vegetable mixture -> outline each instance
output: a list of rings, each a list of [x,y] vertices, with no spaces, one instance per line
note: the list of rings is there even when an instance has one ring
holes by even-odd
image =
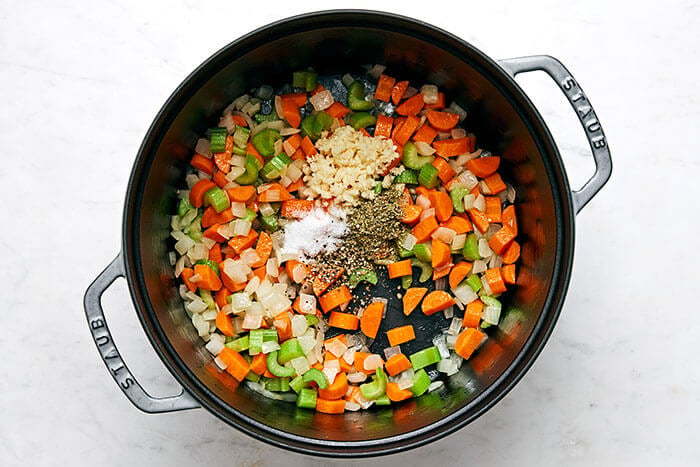
[[[385,67],[376,64],[366,75],[319,78],[312,69],[293,73],[292,81],[277,92],[265,85],[237,98],[223,113],[218,126],[197,142],[185,188],[179,191],[179,204],[171,222],[174,251],[170,255],[187,313],[214,360],[217,372],[225,372],[267,397],[294,402],[299,407],[332,414],[396,403],[442,387],[441,375],[454,375],[488,338],[485,329],[498,324],[502,307],[498,297],[516,283],[516,263],[520,254],[513,188],[499,176],[501,158],[477,147],[475,137],[460,126],[467,114],[457,103],[446,106],[446,96],[432,83],[416,88],[385,73]],[[376,350],[375,340],[392,297],[360,298],[360,286],[370,291],[384,272],[398,288],[405,316],[420,312],[427,316],[442,312],[451,324],[437,336],[421,336],[434,344],[409,355],[400,348],[422,331],[410,324],[385,331],[390,347]],[[417,283],[412,282],[414,268],[418,269]]]

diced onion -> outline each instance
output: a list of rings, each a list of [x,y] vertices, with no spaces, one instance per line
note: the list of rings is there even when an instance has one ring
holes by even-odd
[[[247,275],[251,269],[246,264],[239,260],[234,260],[229,258],[224,261],[223,266],[223,272],[235,283],[244,283],[247,279]]]
[[[464,196],[463,201],[465,209],[466,210],[472,209],[474,206],[474,202],[476,198],[474,194],[468,194]]]
[[[286,176],[287,177],[293,182],[295,182],[299,180],[303,174],[301,170],[295,165],[292,164],[287,167],[287,171]]]
[[[412,97],[418,93],[418,91],[415,87],[409,86],[406,90],[403,97],[405,99]]]
[[[450,353],[448,349],[446,343],[444,334],[439,334],[432,339],[433,344],[438,350],[442,359],[446,359],[450,357]]]
[[[452,229],[445,227],[438,227],[430,236],[435,239],[440,240],[448,244],[452,243],[452,242],[456,235],[456,231]]]
[[[174,270],[175,278],[180,277],[181,274],[184,269],[185,265],[185,257],[181,256],[177,261],[175,264]]]
[[[192,313],[200,313],[207,309],[208,308],[206,304],[200,299],[197,299],[192,301],[186,305],[187,310],[191,312]]]
[[[466,170],[460,174],[458,178],[459,181],[465,184],[466,187],[470,190],[478,185],[478,179],[470,170]]]
[[[243,322],[243,328],[248,329],[257,329],[261,327],[262,321],[262,314],[260,310],[256,308],[251,307],[245,314]]]
[[[426,84],[421,87],[421,92],[423,95],[423,100],[425,104],[434,104],[438,102],[438,86],[430,84]]]
[[[326,350],[328,351],[336,357],[342,357],[349,347],[339,339],[331,339],[325,346]]]
[[[430,209],[425,209],[421,212],[420,217],[420,219],[421,221],[427,218],[435,215],[435,209],[433,208],[428,208]]]
[[[433,381],[429,386],[428,388],[428,392],[432,392],[443,387],[444,386],[444,382],[440,380],[436,380],[438,381]]]
[[[489,246],[488,242],[485,238],[481,238],[478,242],[478,251],[479,255],[483,258],[488,258],[492,256],[493,252]]]
[[[278,342],[274,341],[267,341],[262,343],[262,353],[267,354],[268,354],[275,351],[280,349],[280,346]]]
[[[208,309],[202,313],[202,316],[205,320],[210,321],[215,320],[217,316],[218,312],[216,310]]]
[[[487,295],[492,295],[493,293],[489,284],[485,276],[481,276],[480,281],[481,279],[483,293]]]
[[[472,273],[477,274],[479,274],[485,272],[487,268],[486,262],[480,259],[473,262]]]
[[[485,199],[485,197],[481,194],[479,194],[474,201],[474,203],[473,207],[478,210],[484,212],[486,208]]]
[[[462,319],[456,317],[454,318],[453,318],[447,331],[448,335],[455,335],[459,334],[460,331],[462,326]]]
[[[467,112],[455,102],[452,102],[448,108],[451,111],[459,115],[460,115],[460,121],[464,120],[467,116]]]
[[[299,293],[299,309],[301,313],[306,314],[311,314],[315,313],[316,307],[316,296],[304,293]]]
[[[435,281],[435,290],[446,290],[447,281],[447,277],[441,277]]]
[[[484,194],[488,195],[492,195],[493,194],[487,183],[483,180],[479,182],[479,191]]]
[[[309,327],[308,322],[305,316],[301,315],[294,315],[291,320],[291,325],[292,333],[293,337],[297,337],[302,336],[306,332]]]
[[[453,139],[457,139],[461,138],[466,137],[466,132],[464,129],[460,128],[455,128],[451,130],[451,136]]]
[[[232,232],[233,236],[245,236],[249,234],[252,224],[251,222],[246,220],[239,219],[232,222]]]
[[[316,111],[321,111],[326,109],[331,106],[334,102],[334,98],[329,90],[324,90],[310,97],[309,101],[312,105]]]
[[[289,127],[290,128],[284,128],[280,130],[280,135],[284,137],[286,136],[290,136],[298,133],[302,131],[300,130],[302,129]]]
[[[367,374],[360,372],[352,372],[348,373],[347,378],[347,379],[349,383],[351,383],[355,384],[364,382],[367,378]]]
[[[274,100],[274,105],[275,111],[279,118],[284,118],[284,114],[282,106],[282,99],[280,95],[275,95]]]
[[[361,408],[362,407],[358,404],[354,402],[350,401],[346,401],[345,404],[345,410],[348,411],[359,411]]]
[[[301,375],[310,369],[310,364],[306,357],[301,357],[295,358],[290,361],[291,366],[295,370],[297,374]]]
[[[294,267],[292,274],[292,280],[297,283],[301,283],[306,277],[309,273],[308,269],[304,264],[299,264]]]
[[[249,266],[252,266],[260,262],[260,257],[257,251],[253,248],[249,248],[240,253],[240,259],[241,261]]]
[[[466,234],[459,234],[455,235],[451,243],[451,248],[453,251],[456,250],[461,250],[464,246],[466,242]]]
[[[364,370],[371,371],[375,370],[383,365],[383,361],[380,355],[375,354],[371,354],[365,358],[364,363]]]
[[[261,203],[259,206],[259,210],[263,217],[264,216],[270,216],[275,214],[274,208],[270,205],[272,204],[265,202],[267,203]]]
[[[388,360],[395,355],[400,354],[401,352],[400,346],[391,346],[393,347],[388,347],[384,349],[384,354],[386,359]]]
[[[350,87],[351,84],[355,81],[353,77],[348,73],[346,73],[346,74],[342,76],[342,81],[345,86],[346,87]]]
[[[414,246],[415,246],[417,242],[417,238],[413,235],[409,233],[405,235],[405,236],[402,240],[400,246],[405,249],[408,250],[412,250]]]
[[[367,72],[368,76],[369,76],[376,80],[380,79],[379,78],[386,69],[386,66],[381,64],[376,64]]]
[[[328,366],[328,364],[325,365],[322,371],[326,377],[328,381],[328,384],[333,384],[334,381],[336,377],[339,372],[339,368],[332,368]]]
[[[210,140],[203,138],[199,138],[195,146],[195,152],[205,157],[209,158],[213,157],[210,149]]]
[[[230,162],[232,166],[237,167],[245,167],[246,159],[246,157],[238,155],[235,155],[231,157]]]
[[[400,389],[404,390],[409,388],[413,386],[414,370],[410,368],[402,372],[401,372],[395,380]]]
[[[452,289],[453,294],[458,300],[464,304],[467,304],[472,302],[478,298],[478,295],[473,290],[468,283],[464,283]]]
[[[218,357],[217,356],[214,360],[215,364],[222,370],[225,370],[227,367],[226,363]]]
[[[235,314],[247,310],[251,308],[252,304],[250,297],[247,293],[243,292],[238,292],[231,295],[231,308]]]
[[[356,350],[353,348],[349,348],[344,352],[343,357],[343,359],[351,366],[354,362]]]
[[[238,218],[242,218],[246,217],[247,213],[247,211],[246,204],[242,202],[231,202],[230,208],[233,215]]]
[[[431,204],[430,199],[423,195],[419,195],[416,199],[415,204],[418,206],[422,207],[423,209],[427,209],[431,207]]]
[[[431,146],[423,141],[418,141],[414,143],[416,147],[418,154],[419,154],[423,156],[428,156],[432,155],[437,151]]]
[[[174,247],[177,252],[181,255],[186,254],[189,249],[195,245],[195,241],[189,237],[185,237],[175,243]]]

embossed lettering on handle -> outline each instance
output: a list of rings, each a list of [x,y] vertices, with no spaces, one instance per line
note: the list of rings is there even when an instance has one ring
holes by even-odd
[[[199,404],[193,399],[191,395],[183,390],[180,394],[174,396],[162,398],[155,398],[149,395],[141,386],[129,370],[117,349],[107,325],[101,303],[102,293],[118,278],[124,276],[123,259],[120,253],[106,268],[87,289],[84,299],[85,312],[94,341],[101,356],[112,376],[129,400],[137,407],[147,413],[159,413],[198,408]]]
[[[513,76],[520,73],[538,70],[545,71],[558,85],[569,101],[576,112],[586,134],[596,166],[595,174],[578,190],[572,192],[575,212],[579,212],[605,184],[610,178],[612,171],[612,162],[607,140],[599,120],[589,100],[577,82],[561,62],[550,56],[541,55],[508,59],[499,61],[500,65]]]

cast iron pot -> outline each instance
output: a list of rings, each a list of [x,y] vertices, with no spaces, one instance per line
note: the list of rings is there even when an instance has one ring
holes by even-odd
[[[330,11],[303,15],[268,25],[229,44],[202,64],[178,87],[159,112],[139,149],[128,186],[124,211],[122,251],[87,290],[84,303],[89,326],[103,360],[125,395],[140,409],[150,413],[175,411],[202,407],[234,427],[258,439],[291,450],[316,455],[346,457],[385,454],[416,447],[442,437],[473,421],[500,400],[522,377],[544,346],[562,308],[571,273],[574,243],[574,217],[609,179],[612,167],[606,140],[592,107],[576,81],[559,61],[546,55],[494,61],[460,38],[425,23],[391,14],[366,11]],[[518,194],[518,213],[522,253],[517,288],[508,298],[500,326],[491,332],[489,341],[441,390],[389,408],[334,415],[318,414],[259,396],[212,370],[211,358],[187,317],[167,258],[170,214],[175,211],[176,188],[182,184],[184,171],[198,136],[217,122],[220,112],[233,98],[262,83],[277,85],[289,81],[292,71],[313,65],[320,74],[359,72],[361,64],[382,63],[388,65],[392,76],[437,84],[469,112],[465,127],[476,134],[480,145],[503,157],[506,178],[513,182]],[[179,395],[156,399],[145,392],[125,365],[112,340],[101,308],[101,294],[116,278],[125,276],[138,317],[157,354],[184,389]],[[571,191],[557,146],[538,111],[513,78],[520,72],[544,70],[571,102],[584,128],[597,167],[594,175],[579,191]]]

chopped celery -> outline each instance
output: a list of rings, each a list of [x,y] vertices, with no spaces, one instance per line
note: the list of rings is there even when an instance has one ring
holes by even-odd
[[[315,368],[311,368],[303,374],[303,382],[305,383],[316,382],[317,386],[321,389],[328,389],[328,380],[324,373],[319,370]]]
[[[252,371],[250,371],[246,374],[245,379],[246,380],[256,382],[260,381],[261,377],[259,375]]]
[[[230,342],[226,343],[225,346],[230,348],[238,352],[241,352],[249,349],[249,335],[245,335],[245,336],[235,339]]]
[[[377,120],[376,116],[374,116],[366,112],[354,112],[349,119],[349,123],[354,129],[358,130],[362,128],[366,128],[375,124]]]
[[[439,180],[438,175],[438,169],[431,164],[425,164],[421,169],[418,177],[419,183],[423,186],[427,188],[435,188],[438,184]]]
[[[409,258],[413,256],[414,256],[414,252],[412,250],[408,250],[402,247],[399,247],[399,254],[400,258]]]
[[[265,128],[253,136],[251,141],[256,150],[263,156],[272,156],[274,153],[274,148],[275,142],[281,138],[279,131],[269,128]]]
[[[256,355],[262,352],[262,345],[264,337],[263,329],[254,329],[249,331],[249,350],[248,348],[249,355]]]
[[[375,271],[371,270],[367,271],[363,270],[359,270],[352,273],[349,278],[348,283],[349,288],[354,288],[362,281],[368,282],[373,285],[377,285],[378,278]]]
[[[430,378],[425,370],[421,369],[414,373],[413,384],[410,389],[413,393],[415,397],[420,396],[426,392],[431,382]]]
[[[269,216],[261,216],[260,221],[263,228],[270,232],[275,232],[279,227],[279,223],[278,219],[274,214]]]
[[[209,309],[216,309],[216,305],[211,293],[209,290],[199,289],[199,294],[202,299]]]
[[[220,128],[214,128],[210,130],[210,149],[212,153],[220,153],[225,151],[226,140],[227,132],[226,128]]]
[[[482,258],[480,257],[478,250],[478,239],[476,235],[472,233],[467,235],[464,246],[462,251],[465,259],[469,261],[474,261]]]
[[[365,93],[363,84],[358,81],[354,81],[350,86],[348,90],[348,105],[351,110],[356,111],[367,111],[373,108],[373,103],[365,100]]]
[[[250,208],[246,208],[246,213],[242,220],[250,221],[250,222],[254,221],[257,215],[255,211]]]
[[[234,146],[232,149],[232,153],[236,155],[242,156],[246,156],[247,154],[247,152],[246,147],[240,147]]]
[[[225,191],[218,187],[213,187],[205,193],[203,198],[205,206],[212,206],[218,214],[227,209],[230,205],[230,201]]]
[[[274,351],[269,353],[266,359],[267,367],[270,372],[275,376],[280,377],[290,377],[294,375],[295,371],[292,367],[286,367],[280,364],[278,360],[278,351]]]
[[[259,113],[258,113],[252,118],[258,123],[268,122],[273,121],[279,120],[278,116],[274,113],[271,113],[266,115]]]
[[[402,288],[406,290],[410,288],[412,284],[412,275],[409,275],[401,277],[401,284]]]
[[[301,408],[315,409],[316,405],[317,394],[315,389],[307,388],[303,388],[298,392],[298,397],[296,401],[296,405]]]
[[[411,258],[411,262],[412,266],[419,267],[421,271],[418,281],[421,283],[425,282],[431,278],[433,273],[433,269],[432,269],[431,265],[416,258]]]
[[[370,383],[365,383],[360,386],[360,390],[362,395],[365,399],[371,400],[375,400],[385,394],[387,382],[387,378],[382,367],[381,366],[376,369],[376,373],[372,382]]]
[[[319,322],[319,318],[317,316],[313,315],[305,315],[308,325],[311,326],[316,324]]]
[[[318,76],[316,72],[310,71],[306,72],[305,83],[305,88],[307,92],[311,92],[312,91],[316,88],[318,83],[317,80]]]
[[[234,145],[240,148],[245,148],[247,144],[250,134],[250,130],[246,128],[241,126],[237,126],[235,130],[233,135],[233,139]]]
[[[391,401],[388,396],[385,394],[375,400],[375,404],[378,406],[387,406],[391,405]]]
[[[330,115],[323,111],[321,111],[314,115],[309,115],[304,118],[301,123],[302,134],[307,135],[313,140],[319,139],[322,131],[330,129],[333,119]]]
[[[382,182],[376,182],[376,183],[373,190],[375,194],[380,194],[382,190]]]
[[[275,156],[262,167],[260,174],[265,180],[271,180],[280,177],[282,171],[293,161],[288,155],[284,153],[280,153]]]
[[[298,375],[292,379],[289,384],[289,386],[294,392],[299,393],[299,392],[304,386],[303,377],[300,375]]]
[[[472,275],[466,279],[466,283],[471,287],[474,292],[478,292],[482,287],[482,284],[480,279],[478,275]]]
[[[469,192],[468,188],[461,186],[456,186],[450,193],[450,197],[452,201],[453,205],[455,211],[459,213],[464,213],[465,211],[464,203],[463,199]]]
[[[246,172],[238,177],[235,181],[241,185],[252,185],[257,180],[259,171],[258,162],[259,162],[256,157],[251,155],[247,155],[246,158],[246,165],[245,163]]]
[[[294,71],[292,77],[292,86],[296,88],[306,88],[307,71]]]
[[[415,370],[419,370],[428,366],[436,363],[441,360],[440,352],[436,346],[432,346],[427,348],[410,355],[410,359],[412,366]]]
[[[263,342],[276,342],[278,341],[278,337],[277,330],[273,328],[269,329],[263,329]]]
[[[427,244],[423,243],[419,243],[414,246],[413,252],[418,260],[428,263],[431,263],[432,259],[432,256],[430,248]]]
[[[177,213],[179,217],[183,217],[189,211],[194,208],[190,202],[188,198],[182,198],[178,204]]]
[[[296,338],[286,340],[286,341],[281,344],[279,352],[278,361],[282,364],[286,363],[295,358],[304,356],[303,350],[299,342]]]
[[[416,145],[411,142],[407,142],[403,147],[402,158],[402,162],[407,168],[415,170],[420,170],[425,166],[431,163],[436,158],[433,156],[418,156]]]
[[[411,169],[406,168],[403,172],[398,175],[394,180],[394,183],[413,184],[418,184],[418,176],[417,172]]]

